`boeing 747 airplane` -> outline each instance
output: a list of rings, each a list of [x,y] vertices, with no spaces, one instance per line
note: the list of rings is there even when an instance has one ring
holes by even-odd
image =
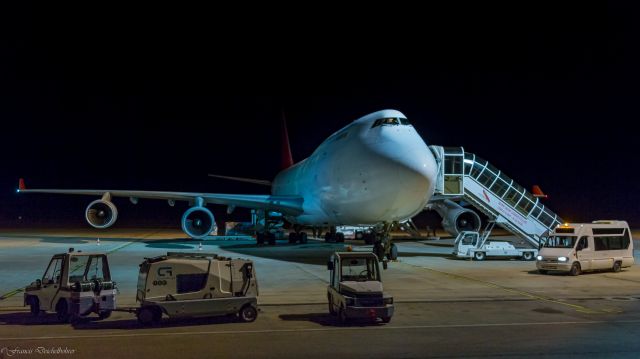
[[[214,226],[214,216],[205,206],[209,204],[227,205],[231,211],[235,206],[255,209],[266,212],[278,212],[294,225],[294,232],[290,234],[290,242],[306,242],[308,236],[301,230],[306,227],[328,227],[333,229],[329,235],[335,234],[335,227],[343,225],[368,226],[376,228],[374,250],[379,256],[396,257],[397,251],[392,243],[389,233],[392,224],[410,219],[422,210],[433,195],[438,169],[434,156],[421,137],[403,114],[395,110],[382,110],[359,118],[330,136],[307,158],[293,165],[289,150],[285,159],[285,168],[272,180],[271,195],[230,194],[125,190],[70,189],[27,189],[21,178],[18,193],[48,193],[102,196],[89,204],[85,212],[86,221],[95,228],[107,228],[113,225],[117,218],[117,209],[112,201],[112,197],[129,197],[134,204],[140,199],[158,199],[167,200],[171,206],[177,201],[187,201],[192,206],[183,214],[181,222],[183,231],[190,237],[198,239],[209,235]],[[257,235],[258,243],[275,243],[275,237],[266,231]]]

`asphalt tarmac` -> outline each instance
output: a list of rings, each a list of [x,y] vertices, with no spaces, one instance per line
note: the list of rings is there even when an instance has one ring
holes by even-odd
[[[619,273],[601,272],[572,277],[560,274],[540,275],[535,270],[535,263],[516,260],[490,260],[479,262],[452,258],[450,241],[399,240],[400,258],[383,273],[385,290],[395,297],[396,313],[389,324],[359,322],[342,327],[328,312],[326,302],[327,271],[325,264],[331,252],[344,249],[344,245],[311,240],[307,245],[290,245],[282,241],[276,246],[257,246],[247,239],[235,238],[200,241],[186,240],[178,230],[113,230],[102,232],[87,230],[36,231],[16,230],[0,234],[0,296],[0,358],[21,358],[47,355],[73,357],[226,358],[328,358],[514,357],[639,357],[640,346],[636,333],[640,332],[640,270],[636,265]],[[227,317],[176,320],[165,318],[160,325],[148,328],[140,326],[131,313],[115,313],[105,322],[88,317],[73,325],[57,323],[54,313],[34,319],[22,305],[22,293],[18,290],[42,275],[51,256],[73,247],[77,250],[108,252],[112,274],[120,289],[119,306],[134,306],[138,265],[142,259],[172,251],[199,251],[200,244],[203,252],[254,259],[260,288],[258,319],[252,323],[238,323]],[[370,251],[370,246],[348,241],[354,250]]]

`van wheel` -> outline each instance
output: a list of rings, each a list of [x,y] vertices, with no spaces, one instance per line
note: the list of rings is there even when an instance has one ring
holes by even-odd
[[[485,258],[485,253],[483,252],[475,252],[474,255],[474,259],[478,261],[483,261]]]
[[[383,323],[389,323],[391,319],[391,317],[383,317],[381,318]]]
[[[616,261],[613,265],[613,272],[620,272],[621,268],[621,263],[620,261]]]
[[[534,253],[526,251],[528,252],[523,252],[522,259],[526,261],[529,261],[533,259],[533,254]]]
[[[62,299],[63,300],[60,300],[56,306],[56,310],[57,318],[61,323],[67,323],[69,320],[69,313],[68,306],[66,300]]]
[[[254,322],[257,317],[257,310],[251,305],[245,305],[239,312],[239,317],[241,321],[246,322]]]
[[[37,317],[40,313],[39,303],[39,299],[36,297],[32,296],[28,298],[28,303],[30,307],[30,311],[32,315],[32,316]]]
[[[576,262],[576,263],[573,264],[569,273],[572,276],[576,276],[580,274],[581,273],[581,269],[580,264]]]

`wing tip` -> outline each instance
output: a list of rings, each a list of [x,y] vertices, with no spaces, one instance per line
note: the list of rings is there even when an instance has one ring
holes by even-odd
[[[25,183],[23,178],[19,178],[19,180],[17,192],[19,192],[26,189]]]

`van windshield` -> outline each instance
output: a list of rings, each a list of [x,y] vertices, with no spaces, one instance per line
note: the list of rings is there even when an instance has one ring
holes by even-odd
[[[573,248],[577,237],[575,236],[550,236],[545,242],[543,247],[550,248]]]

